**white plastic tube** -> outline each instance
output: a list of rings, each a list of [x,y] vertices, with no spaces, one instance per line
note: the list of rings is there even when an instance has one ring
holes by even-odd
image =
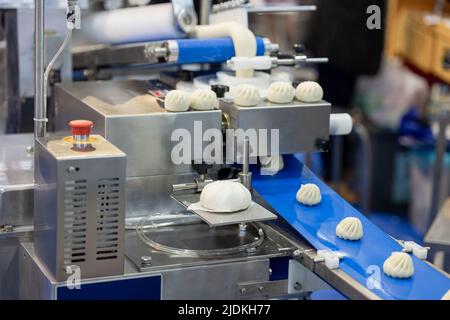
[[[353,128],[353,121],[350,115],[346,113],[341,113],[337,114],[331,114],[330,117],[330,135],[335,136],[342,135],[346,135],[350,134]]]
[[[270,70],[272,66],[272,62],[271,57],[267,56],[257,56],[255,57],[234,57],[230,60],[228,61],[228,65],[229,65],[231,69],[235,71],[248,69],[261,70]]]
[[[191,34],[192,37],[199,38],[231,37],[235,48],[235,53],[237,57],[256,57],[257,47],[255,35],[247,28],[236,22],[225,22],[211,25],[204,25],[196,26],[194,30]],[[253,69],[236,70],[236,76],[243,78],[251,78],[253,75]]]
[[[158,40],[163,39],[174,39],[182,37],[183,33],[177,28],[171,3],[159,4],[141,7],[137,7],[98,12],[86,15],[82,21],[82,41],[89,43],[112,44],[132,43],[133,42]]]

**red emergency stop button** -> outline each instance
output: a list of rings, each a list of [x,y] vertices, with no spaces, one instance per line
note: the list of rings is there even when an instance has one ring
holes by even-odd
[[[72,130],[73,142],[73,149],[79,151],[89,151],[93,149],[90,140],[90,134],[94,124],[92,121],[86,120],[74,120],[69,122],[69,126],[70,126]]]
[[[92,128],[93,128],[93,122],[88,120],[74,120],[69,122],[69,125],[72,129],[72,135],[85,135],[89,136]]]

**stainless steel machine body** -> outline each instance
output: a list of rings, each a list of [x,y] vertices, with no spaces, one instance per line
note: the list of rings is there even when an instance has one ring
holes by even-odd
[[[168,114],[159,104],[157,99],[148,95],[146,82],[103,82],[64,84],[57,87],[57,127],[64,132],[69,120],[85,118],[95,121],[94,132],[102,134],[113,144],[126,153],[128,158],[126,178],[126,229],[123,241],[125,256],[121,263],[123,271],[114,276],[115,271],[110,269],[106,277],[85,274],[81,290],[66,291],[67,274],[62,274],[59,282],[42,260],[43,255],[38,243],[56,243],[39,237],[38,229],[33,243],[29,243],[25,232],[20,238],[10,234],[8,240],[23,243],[10,252],[7,268],[20,267],[15,276],[20,285],[12,291],[21,298],[48,299],[91,298],[88,294],[91,288],[109,284],[114,287],[120,282],[124,288],[146,286],[144,292],[153,292],[151,296],[134,297],[131,293],[127,298],[174,299],[212,299],[239,298],[246,299],[284,297],[301,297],[310,292],[328,287],[314,273],[351,298],[376,298],[365,288],[339,270],[332,270],[314,262],[315,252],[305,241],[300,241],[285,233],[278,225],[281,221],[258,223],[265,237],[260,245],[231,253],[215,256],[190,256],[176,255],[156,249],[143,242],[135,228],[143,218],[148,219],[146,227],[152,227],[153,220],[162,225],[154,230],[144,229],[147,236],[168,246],[199,249],[235,247],[237,242],[249,243],[251,234],[241,233],[239,225],[219,227],[213,230],[196,215],[187,211],[185,207],[172,198],[172,184],[193,182],[199,176],[189,165],[177,167],[171,162],[170,153],[172,146],[170,135],[174,129],[184,128],[193,134],[193,121],[202,120],[204,131],[209,128],[222,129],[222,110]],[[312,120],[328,124],[329,108],[325,103],[320,103]],[[254,201],[273,212],[255,192]],[[43,168],[39,161],[39,171],[57,170],[57,164]],[[35,150],[37,156],[48,154],[42,146]],[[101,292],[113,292],[120,295],[109,298],[126,298],[105,286]],[[106,168],[102,159],[96,159],[98,170]],[[318,138],[326,138],[326,134],[318,134],[310,139],[310,144]],[[264,111],[256,108],[255,117],[264,117]],[[240,127],[235,121],[235,127],[248,128],[241,117]],[[298,108],[299,112],[311,112],[307,106]],[[266,122],[262,121],[252,124],[259,128]],[[273,111],[269,106],[267,116],[273,117]],[[288,120],[297,123],[296,117]],[[11,277],[10,272],[6,272],[5,277]],[[298,278],[287,274],[295,273]],[[249,121],[254,117],[246,116]],[[35,213],[39,222],[39,213]]]
[[[280,130],[280,150],[282,154],[326,150],[329,133],[330,106],[326,102],[277,106],[264,103],[247,111],[223,99],[219,110],[170,113],[163,108],[161,100],[148,94],[149,87],[146,81],[116,81],[104,82],[65,83],[57,86],[54,94],[56,109],[55,126],[58,134],[47,142],[37,138],[35,148],[34,225],[33,240],[30,230],[16,230],[14,226],[0,231],[0,253],[0,297],[30,299],[244,299],[290,297],[301,298],[316,290],[328,288],[321,278],[351,298],[376,298],[371,292],[340,270],[332,270],[315,261],[316,251],[297,234],[293,236],[282,219],[266,222],[277,217],[276,212],[254,191],[253,200],[267,217],[254,219],[262,222],[249,221],[240,218],[225,224],[206,223],[176,200],[172,185],[196,181],[197,187],[205,182],[190,164],[177,165],[172,162],[171,152],[178,141],[172,141],[172,132],[182,129],[198,141],[198,135],[210,129]],[[76,119],[86,119],[94,122],[95,151],[82,153],[70,150],[70,142],[57,136],[67,132],[67,122]],[[136,44],[98,50],[107,64],[140,62],[149,58]],[[68,288],[66,281],[70,275],[66,267],[80,267],[82,280],[80,290]],[[0,213],[0,219],[16,222],[7,214]],[[218,165],[209,170],[209,178],[213,178]],[[188,194],[187,199],[197,199],[198,195]],[[201,140],[201,150],[210,142]],[[87,64],[99,64],[96,57]],[[200,133],[195,129],[199,122],[201,126]],[[191,160],[197,160],[193,149]],[[18,196],[31,194],[20,192]]]
[[[279,130],[279,154],[292,154],[300,152],[311,152],[322,151],[323,147],[327,145],[329,140],[329,134],[331,105],[324,101],[312,104],[294,101],[290,104],[283,105],[270,103],[266,100],[261,102],[256,106],[251,108],[237,106],[232,100],[222,99],[220,106],[221,110],[228,114],[230,128],[235,129],[241,129],[245,131],[249,129],[263,130],[267,130],[269,135],[271,130]],[[269,140],[267,147],[268,154],[258,152],[257,156],[264,156],[269,155],[272,148],[272,142]]]
[[[125,206],[125,177],[126,155],[101,136],[92,136],[94,150],[81,152],[72,149],[72,143],[66,139],[54,138],[46,143],[36,140],[36,175],[34,221],[34,244],[39,258],[57,280],[64,280],[69,277],[66,268],[75,265],[80,269],[83,278],[111,275],[123,273]]]
[[[220,110],[179,113],[169,113],[163,107],[160,101],[148,93],[149,87],[146,81],[110,81],[108,82],[81,82],[58,85],[55,91],[56,105],[56,128],[59,133],[66,132],[68,121],[80,118],[91,119],[95,124],[93,132],[101,135],[127,154],[127,217],[147,215],[151,212],[176,212],[184,209],[176,201],[171,198],[173,184],[192,182],[197,175],[190,164],[175,165],[171,158],[171,150],[179,141],[172,141],[171,136],[175,130],[183,130],[192,137],[201,134],[208,129],[221,130],[221,114]],[[196,123],[201,125],[202,133],[195,132]],[[203,142],[201,147],[202,151],[209,142]],[[191,154],[194,161],[194,149]]]

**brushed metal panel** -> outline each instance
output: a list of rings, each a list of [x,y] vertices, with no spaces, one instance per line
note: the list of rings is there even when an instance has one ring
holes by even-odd
[[[259,281],[268,281],[270,276],[269,259],[252,261],[205,266],[179,269],[168,271],[163,274],[163,299],[174,300],[181,300],[185,299],[194,300],[215,300],[238,299],[237,290],[238,284],[242,282]]]
[[[185,129],[193,139],[195,122],[201,123],[203,132],[208,129],[214,129],[221,130],[221,110],[174,113],[167,112],[156,98],[148,94],[149,85],[144,81],[108,81],[104,82],[90,82],[66,84],[59,85],[56,90],[57,103],[56,112],[56,128],[58,132],[68,132],[67,122],[73,119],[86,118],[95,122],[94,133],[100,134],[128,155],[127,177],[167,175],[192,172],[191,164],[175,165],[171,158],[171,150],[178,142],[171,142],[171,135],[176,130]],[[190,159],[194,161],[193,145]],[[203,149],[208,143],[202,142]]]
[[[331,105],[324,101],[319,103],[313,104],[302,103],[294,100],[291,104],[284,105],[272,104],[266,101],[261,101],[259,105],[251,108],[239,107],[229,100],[222,100],[220,104],[220,108],[229,115],[231,122],[231,128],[244,130],[253,129],[259,130],[264,129],[268,130],[275,129],[279,129],[279,152],[282,154],[292,154],[300,152],[309,152],[320,151],[317,144],[317,140],[329,140],[329,125],[331,109]],[[268,144],[268,151],[271,147],[271,143]],[[259,153],[258,155],[267,155]]]
[[[92,152],[75,153],[71,150],[71,146],[59,139],[49,141],[46,146],[37,141],[36,146],[36,177],[35,200],[35,232],[34,236],[36,252],[40,259],[58,280],[63,280],[67,278],[64,266],[71,265],[76,265],[80,267],[83,278],[119,274],[123,274],[124,248],[125,190],[125,177],[126,159],[125,154],[99,136],[92,136],[99,141],[92,146],[98,149]],[[73,201],[74,195],[68,194],[69,190],[78,184],[84,185],[84,194],[76,206]],[[100,193],[100,189],[113,178],[117,192],[114,198],[106,194]],[[111,211],[104,212],[104,205],[114,202],[114,217],[106,222],[105,217],[111,215]],[[106,242],[115,248],[107,251],[112,252],[105,257],[100,242]],[[110,228],[114,223],[114,229],[108,236],[114,232],[114,238],[104,239],[106,231],[106,223]],[[78,254],[68,249],[76,244],[83,250]],[[70,166],[78,168],[76,172],[67,171]],[[67,222],[68,217],[72,217],[72,223]],[[102,200],[106,195],[111,199]],[[78,216],[84,212],[84,217]]]
[[[27,147],[34,145],[34,139],[32,134],[20,134],[16,135],[4,135],[0,136],[0,224],[7,224],[17,226],[29,225],[33,223],[33,195],[34,183],[33,154],[27,153]]]

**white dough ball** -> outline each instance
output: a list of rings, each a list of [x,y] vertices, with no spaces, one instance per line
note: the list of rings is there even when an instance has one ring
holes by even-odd
[[[443,300],[450,300],[450,288],[446,293],[447,294],[443,294],[445,295],[440,299]]]
[[[321,201],[321,194],[320,190],[318,186],[314,184],[306,184],[301,186],[301,187],[297,193],[296,197],[297,201],[304,205],[311,206],[318,205]]]
[[[384,273],[391,277],[396,278],[409,278],[413,275],[414,271],[414,267],[412,259],[410,255],[406,253],[402,252],[393,252],[389,258],[387,258],[383,265],[383,269]]]
[[[250,205],[252,200],[251,194],[249,190],[239,182],[227,181],[216,181],[205,186],[200,196],[200,204],[206,209],[217,212],[235,212],[247,209]]]
[[[192,109],[202,111],[204,111],[216,109],[219,107],[219,101],[215,92],[209,89],[200,89],[195,91],[192,95],[191,100],[191,105]]]
[[[271,175],[271,176],[275,175],[279,172],[284,169],[284,161],[282,156],[281,155],[277,155],[275,156],[262,156],[259,158],[261,163],[261,175]]]
[[[306,81],[299,84],[296,89],[296,97],[299,101],[311,103],[322,101],[324,94],[322,87],[317,82],[311,81]]]
[[[245,107],[249,107],[256,106],[259,102],[260,100],[260,96],[259,91],[256,87],[252,85],[243,84],[238,86],[237,86],[235,90],[234,99],[235,104],[241,106]]]
[[[291,103],[293,100],[295,95],[295,91],[291,84],[288,82],[275,82],[270,85],[268,90],[267,97],[270,102],[280,104],[284,104]]]
[[[181,112],[186,111],[189,109],[190,105],[190,95],[186,92],[179,90],[171,90],[166,96],[164,102],[165,109],[171,112]]]
[[[360,240],[363,236],[363,227],[361,222],[359,218],[353,217],[348,217],[344,219],[337,225],[336,230],[336,235],[340,238],[344,239],[345,240]]]

